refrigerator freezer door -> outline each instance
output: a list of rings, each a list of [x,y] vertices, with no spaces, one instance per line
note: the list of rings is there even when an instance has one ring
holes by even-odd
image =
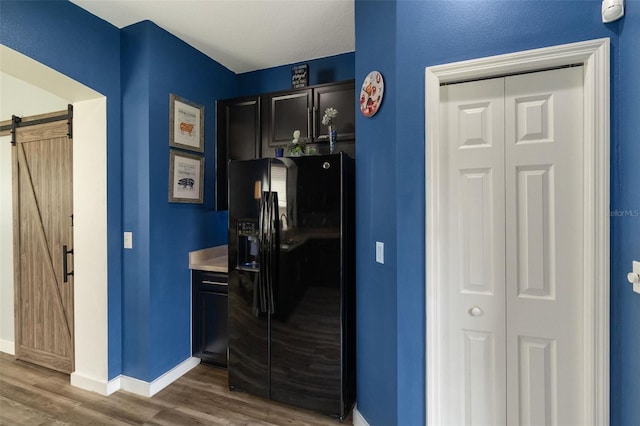
[[[262,265],[259,264],[259,232],[258,225],[260,217],[262,193],[269,190],[269,174],[268,160],[253,160],[247,161],[230,162],[228,171],[229,181],[229,275],[228,292],[229,314],[229,351],[228,366],[230,387],[265,397],[269,397],[268,342],[268,315],[261,307],[261,290],[259,277]]]

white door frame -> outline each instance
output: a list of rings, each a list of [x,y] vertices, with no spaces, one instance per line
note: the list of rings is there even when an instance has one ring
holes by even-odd
[[[585,424],[609,425],[609,157],[610,133],[609,110],[609,38],[599,39],[429,67],[425,71],[426,197],[426,390],[427,424],[442,425],[441,404],[442,369],[439,354],[442,337],[439,320],[442,314],[440,279],[443,270],[441,245],[444,237],[440,232],[448,218],[440,217],[438,206],[443,202],[446,192],[442,187],[443,178],[441,164],[445,155],[440,148],[440,87],[442,83],[457,82],[539,70],[582,63],[584,71],[584,181],[583,206],[576,206],[576,212],[582,212],[584,221],[584,355],[585,406],[591,409],[585,416]]]

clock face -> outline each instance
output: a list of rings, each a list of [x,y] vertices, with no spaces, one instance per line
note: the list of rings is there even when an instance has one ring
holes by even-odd
[[[381,73],[377,71],[373,71],[368,74],[363,83],[360,96],[360,110],[365,117],[370,117],[377,113],[383,98],[384,88],[384,82]]]

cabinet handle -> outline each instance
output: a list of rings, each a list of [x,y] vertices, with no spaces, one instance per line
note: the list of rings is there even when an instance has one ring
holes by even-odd
[[[226,282],[220,282],[205,280],[204,281],[203,279],[202,284],[211,284],[224,285],[228,285],[228,283]]]
[[[313,111],[313,116],[312,114],[313,120],[313,138],[316,139],[316,128],[317,130],[316,123],[317,112],[317,108],[314,104]]]
[[[311,122],[310,117],[311,111],[309,107],[307,107],[307,137],[311,137],[311,127],[310,129]]]

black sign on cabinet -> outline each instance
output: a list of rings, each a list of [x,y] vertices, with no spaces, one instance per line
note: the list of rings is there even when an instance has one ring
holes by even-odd
[[[297,88],[306,87],[308,84],[308,64],[301,65],[297,65],[292,67],[292,88]]]

